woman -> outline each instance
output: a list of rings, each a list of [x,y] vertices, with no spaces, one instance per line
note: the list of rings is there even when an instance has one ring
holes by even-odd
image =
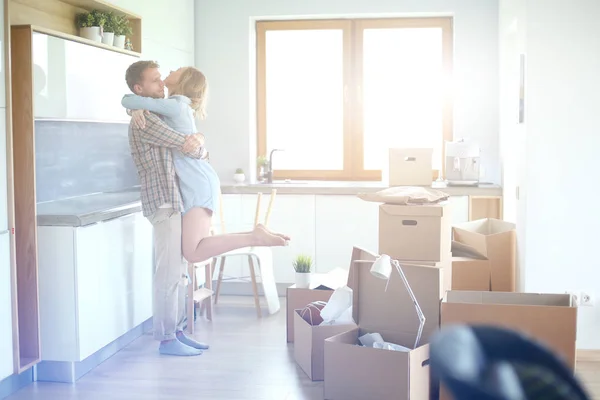
[[[182,225],[182,253],[188,262],[201,262],[230,251],[251,246],[284,246],[290,238],[286,235],[273,233],[259,223],[252,232],[216,235],[210,236],[211,220],[220,194],[220,181],[215,171],[206,159],[196,159],[185,157],[180,151],[173,151],[174,162],[184,206]],[[128,94],[123,97],[122,104],[127,109],[134,110],[132,114],[135,122],[141,127],[144,123],[144,110],[158,114],[169,127],[184,134],[193,134],[197,132],[195,121],[196,116],[204,119],[208,85],[205,77],[197,68],[185,67],[173,72],[163,81],[170,96],[165,99],[157,99]]]

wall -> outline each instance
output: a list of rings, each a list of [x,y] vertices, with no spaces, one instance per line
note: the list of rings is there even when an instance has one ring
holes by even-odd
[[[143,19],[143,57],[149,59],[156,59],[162,63],[162,72],[166,74],[169,70],[185,65],[194,65],[194,0],[188,0],[143,0],[112,0],[114,4],[140,14]],[[14,376],[0,383],[0,397],[26,383],[23,377],[19,378]],[[0,113],[4,113],[4,79],[0,78]],[[10,305],[3,302],[0,306],[0,314],[10,313]],[[0,337],[0,348],[4,349],[6,339],[2,333]],[[0,151],[0,162],[5,160],[5,153]],[[0,10],[3,10],[4,1],[0,0]],[[11,356],[2,352],[2,358]],[[30,380],[31,373],[26,378]],[[1,14],[0,21],[4,21]],[[3,31],[0,28],[0,37]]]
[[[494,0],[367,0],[280,0],[276,1],[262,0],[245,1],[233,0],[196,0],[196,65],[206,73],[211,89],[208,107],[208,119],[201,125],[207,137],[212,163],[223,180],[230,180],[236,167],[254,170],[256,151],[255,105],[254,77],[253,20],[262,17],[288,17],[293,18],[309,16],[319,17],[355,16],[455,15],[455,136],[469,137],[478,140],[482,147],[487,180],[499,182],[500,176],[498,149],[498,2]]]
[[[597,152],[600,147],[600,115],[597,111],[600,107],[600,77],[600,25],[596,22],[600,11],[600,3],[595,0],[575,0],[568,2],[557,0],[521,0],[526,7],[525,31],[527,58],[526,89],[526,167],[519,171],[519,179],[526,184],[525,206],[527,215],[526,223],[518,229],[527,250],[522,268],[523,287],[526,291],[543,292],[586,291],[596,298],[596,307],[579,307],[577,347],[581,349],[600,349],[600,309],[597,302],[600,296],[597,227],[600,211],[596,203],[600,191],[590,178],[600,166],[600,159]]]
[[[508,221],[516,223],[519,231],[517,238],[517,268],[520,273],[517,278],[517,286],[523,290],[524,278],[524,268],[519,267],[525,264],[525,250],[526,206],[527,186],[525,180],[526,176],[518,172],[526,170],[526,149],[527,119],[519,123],[520,57],[526,53],[527,42],[526,33],[526,5],[524,0],[501,0],[499,4],[499,25],[500,75],[500,135],[499,139],[502,174],[503,200],[503,218]]]
[[[194,64],[194,0],[110,0],[110,2],[142,16],[143,58],[157,60],[162,67],[163,79],[173,69]]]

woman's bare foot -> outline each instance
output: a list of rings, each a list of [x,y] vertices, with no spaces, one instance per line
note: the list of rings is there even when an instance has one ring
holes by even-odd
[[[254,240],[256,246],[264,246],[268,247],[275,246],[287,246],[287,240],[280,236],[272,234],[261,226],[256,226],[251,235],[253,236]]]
[[[287,235],[279,233],[274,232],[268,229],[267,227],[262,224],[258,224],[257,226],[256,224],[256,228],[262,229],[272,235],[278,236],[281,237],[287,241],[288,241],[292,239]]]

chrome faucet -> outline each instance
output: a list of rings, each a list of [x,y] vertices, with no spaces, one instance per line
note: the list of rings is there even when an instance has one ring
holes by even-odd
[[[275,149],[271,150],[269,157],[267,175],[267,182],[268,184],[272,184],[273,182],[273,166],[272,161],[273,153],[277,151],[285,151],[282,149]]]

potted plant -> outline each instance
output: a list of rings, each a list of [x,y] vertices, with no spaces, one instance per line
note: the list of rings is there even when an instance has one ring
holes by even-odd
[[[296,260],[292,263],[295,270],[295,283],[297,288],[309,288],[310,284],[311,271],[312,267],[312,260],[311,256],[302,254],[297,256]]]
[[[258,171],[257,176],[259,181],[261,182],[265,180],[266,176],[266,168],[268,164],[266,157],[261,155],[257,159],[257,165]]]
[[[115,16],[114,40],[113,45],[119,48],[125,48],[125,43],[127,35],[132,35],[132,30],[129,19],[125,15]]]
[[[102,43],[108,45],[112,46],[114,42],[115,30],[117,29],[118,21],[118,16],[111,12],[108,12],[104,14],[105,16],[105,23],[103,28]]]
[[[236,183],[243,183],[245,179],[245,175],[243,169],[240,168],[236,169],[234,176],[233,177],[233,178]]]
[[[103,28],[106,22],[106,18],[105,14],[97,10],[93,10],[88,13],[82,13],[77,15],[77,23],[80,29],[80,36],[87,39],[97,42],[102,42],[103,32]]]

